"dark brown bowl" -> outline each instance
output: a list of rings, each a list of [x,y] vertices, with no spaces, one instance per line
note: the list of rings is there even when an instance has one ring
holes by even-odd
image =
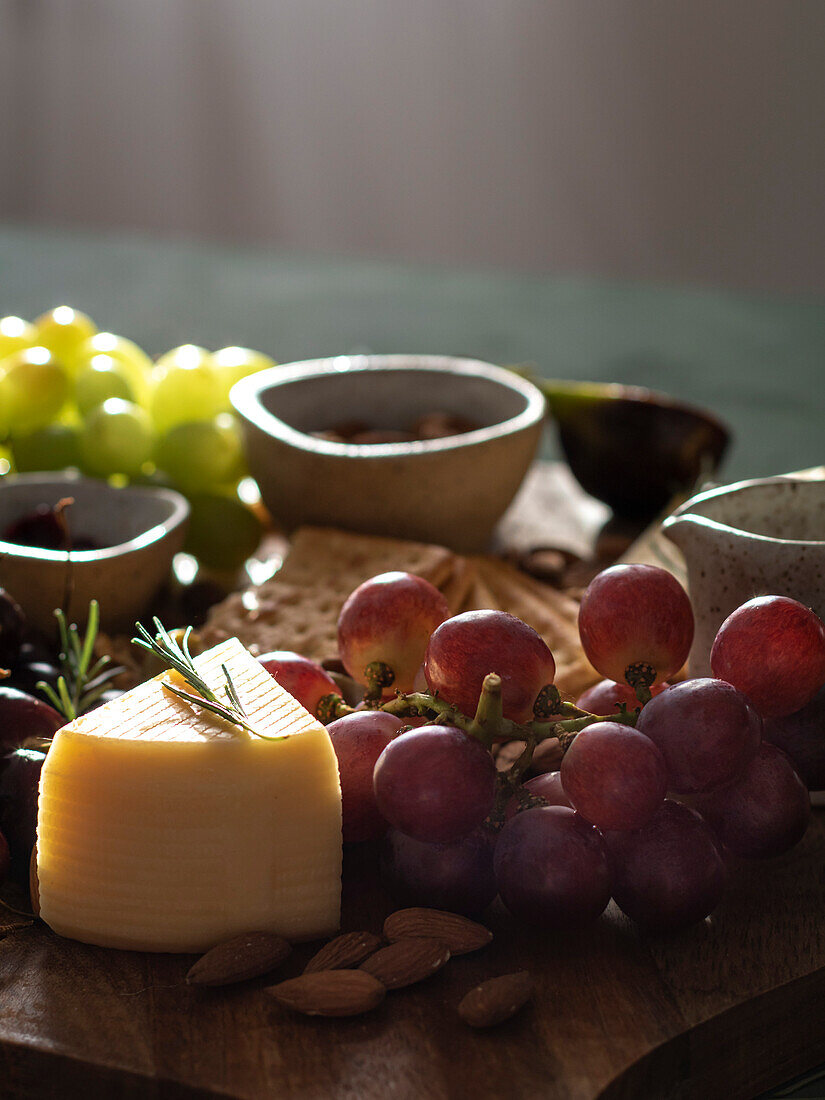
[[[731,437],[728,428],[710,413],[681,402],[666,395],[638,387],[609,384],[534,379],[546,398],[549,418],[556,423],[564,454],[577,480],[588,493],[609,505],[618,516],[640,520],[653,519],[676,498],[685,498],[718,468]]]

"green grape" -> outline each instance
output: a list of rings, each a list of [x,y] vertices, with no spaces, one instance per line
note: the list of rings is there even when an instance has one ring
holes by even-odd
[[[48,348],[61,361],[69,359],[77,346],[97,332],[97,327],[87,315],[68,306],[62,305],[38,317],[34,323],[37,334],[37,342]]]
[[[62,366],[53,358],[49,350],[41,346],[35,346],[12,353],[0,362],[0,392],[6,423],[0,426],[13,434],[25,434],[46,426],[59,415],[69,395],[70,386],[68,377]]]
[[[158,360],[152,372],[150,410],[157,432],[165,432],[175,425],[189,421],[210,420],[222,410],[223,402],[217,373],[212,366],[210,353],[194,345],[184,345],[167,353]]]
[[[0,319],[0,361],[15,351],[22,350],[37,343],[37,334],[33,325],[18,316],[8,316]]]
[[[71,466],[78,466],[80,462],[79,427],[57,422],[29,434],[13,437],[12,446],[16,469],[21,472],[61,470]]]
[[[108,332],[99,332],[77,346],[68,365],[70,370],[77,374],[98,354],[105,354],[120,364],[136,397],[144,404],[148,400],[149,380],[153,365],[152,360],[136,343],[124,337]]]
[[[221,392],[225,407],[229,409],[229,391],[235,383],[248,375],[277,365],[273,359],[263,353],[241,347],[231,346],[216,351],[211,358],[212,364],[218,375],[221,388]]]
[[[256,549],[262,534],[262,526],[257,516],[233,495],[194,493],[189,499],[191,510],[186,541],[184,550],[194,556],[204,565],[218,570],[237,570]]]
[[[118,398],[134,403],[136,395],[121,363],[109,355],[101,353],[93,356],[85,366],[80,367],[75,382],[75,400],[81,415],[85,416],[94,408],[110,398]]]
[[[198,421],[179,424],[170,429],[160,441],[155,452],[155,463],[186,493],[203,491],[236,483],[243,474],[242,447],[234,418],[229,413],[223,413],[209,421]]]
[[[131,477],[140,474],[144,465],[151,459],[153,444],[152,428],[148,415],[141,407],[118,398],[110,398],[91,412],[84,422],[80,436],[81,461],[84,469],[97,476],[108,477],[117,473]]]

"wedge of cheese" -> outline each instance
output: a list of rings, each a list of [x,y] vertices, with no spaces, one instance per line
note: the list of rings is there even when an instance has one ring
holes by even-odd
[[[270,930],[291,940],[316,938],[335,931],[339,924],[342,849],[340,788],[335,754],[325,728],[279,686],[235,638],[195,659],[202,677],[221,696],[224,681],[220,664],[226,664],[252,725],[275,742],[251,735],[172,695],[161,682],[176,675],[168,672],[64,727],[57,733],[42,770],[38,820],[38,869],[41,917],[59,934],[101,946],[148,951],[201,952],[234,935],[253,930]]]

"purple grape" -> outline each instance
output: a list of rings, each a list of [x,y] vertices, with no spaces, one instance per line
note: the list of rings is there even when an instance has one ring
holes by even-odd
[[[766,719],[763,726],[763,739],[782,749],[793,761],[800,775],[810,791],[825,790],[825,688],[823,688],[809,704],[787,717]]]
[[[607,832],[605,842],[612,861],[614,880],[613,897],[627,917],[648,928],[658,930],[674,930],[688,926],[704,919],[720,901],[728,878],[725,863],[714,833],[698,812],[671,800],[666,800],[648,824],[640,830]]]
[[[519,812],[504,826],[496,846],[494,866],[499,893],[507,909],[515,916],[528,922],[545,926],[577,926],[595,920],[605,909],[611,894],[611,877],[606,849],[600,832],[573,810],[560,806],[547,806]]]
[[[380,711],[359,711],[342,717],[330,723],[327,728],[338,762],[342,799],[342,818],[343,838],[346,843],[376,839],[384,834],[388,825],[377,808],[373,787],[373,773],[376,761],[386,747],[403,727],[404,723],[394,715]]]
[[[398,904],[429,907],[472,915],[483,911],[495,898],[497,890],[493,866],[493,856],[496,840],[495,834],[483,826],[453,844],[429,844],[412,838],[396,830],[389,830],[381,854],[381,873],[384,884]]]
[[[65,718],[45,702],[23,691],[1,684],[0,689],[0,753],[19,747],[29,738],[51,738],[58,729],[65,724]]]
[[[774,745],[763,743],[755,756],[731,785],[721,790],[698,796],[693,804],[708,821],[726,848],[736,855],[746,858],[767,858],[781,854],[798,842],[805,833],[811,814],[810,798],[806,787],[790,758]]]
[[[560,771],[544,773],[535,777],[524,784],[525,790],[540,796],[550,805],[564,806],[572,809],[573,805],[563,787]]]
[[[609,716],[617,713],[622,702],[630,712],[641,706],[634,691],[627,683],[618,683],[613,680],[604,679],[587,689],[576,701],[576,706],[580,709],[598,715]],[[668,687],[667,683],[658,682],[653,684],[650,689],[652,695],[657,695]]]
[[[46,757],[44,753],[36,750],[19,748],[6,757],[4,770],[0,776],[0,827],[8,844],[11,857],[10,876],[22,884],[28,884],[30,858],[36,835],[40,773]]]
[[[373,783],[377,807],[383,818],[406,835],[431,843],[452,843],[465,836],[482,823],[491,811],[495,793],[495,765],[492,757],[480,742],[457,727],[426,725],[402,734],[386,745],[375,766]]]
[[[648,822],[661,804],[667,791],[668,775],[664,757],[652,741],[637,729],[615,722],[596,722],[579,732],[562,760],[560,772],[564,790],[575,808],[587,820],[601,829],[639,829]]]
[[[541,797],[547,805],[556,806],[564,806],[573,810],[573,805],[566,794],[562,785],[559,771],[540,774],[522,785],[522,789],[527,793]],[[510,820],[516,813],[521,812],[518,797],[512,796],[505,807],[505,820]],[[531,807],[525,805],[525,809]]]
[[[711,790],[729,784],[755,754],[761,741],[762,720],[743,694],[726,682],[708,678],[700,678],[676,684],[649,701],[638,716],[637,729],[651,739],[661,751],[668,769],[670,789],[678,793],[693,793]]]

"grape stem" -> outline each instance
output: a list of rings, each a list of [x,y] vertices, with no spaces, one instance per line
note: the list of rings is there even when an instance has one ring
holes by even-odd
[[[477,738],[490,750],[503,722],[503,707],[501,677],[494,673],[490,673],[484,679],[475,715],[467,730],[469,734]]]

